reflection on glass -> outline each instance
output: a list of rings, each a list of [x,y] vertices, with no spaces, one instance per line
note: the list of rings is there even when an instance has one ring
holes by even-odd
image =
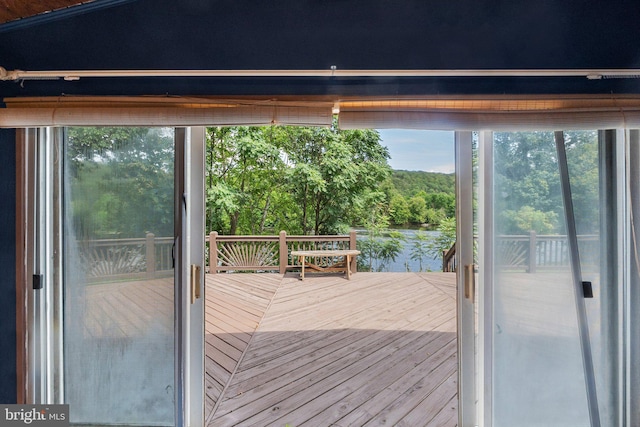
[[[64,159],[65,168],[64,189],[64,324],[65,400],[69,403],[72,424],[174,425],[174,285],[171,252],[173,241],[174,138],[172,129],[108,128],[69,128],[67,132]]]
[[[494,426],[589,426],[589,416],[572,276],[570,267],[565,226],[565,219],[553,132],[494,133],[494,136],[494,262],[494,346],[493,350]]]
[[[578,241],[578,246],[582,280],[592,283],[593,297],[585,300],[593,359],[601,425],[618,425],[617,404],[618,339],[617,322],[619,310],[618,305],[616,239],[616,183],[615,150],[615,140],[608,138],[605,131],[573,131],[565,133],[565,143]]]

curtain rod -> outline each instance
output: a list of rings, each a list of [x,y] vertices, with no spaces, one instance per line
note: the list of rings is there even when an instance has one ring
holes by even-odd
[[[431,77],[435,78],[440,77],[584,77],[591,80],[595,80],[611,78],[640,78],[640,69],[475,69],[433,70],[422,69],[412,70],[365,70],[349,69],[339,70],[335,65],[328,69],[304,70],[52,70],[34,71],[10,70],[0,67],[0,81],[43,80],[52,80],[63,79],[69,81],[74,81],[83,78],[120,78],[143,77]]]

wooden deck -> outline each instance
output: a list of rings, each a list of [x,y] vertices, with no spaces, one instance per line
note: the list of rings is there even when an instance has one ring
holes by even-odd
[[[298,426],[364,426],[379,425],[410,426],[455,426],[457,422],[457,379],[455,275],[451,273],[356,273],[350,281],[339,275],[311,276],[300,282],[297,274],[227,274],[207,275],[206,350],[207,426],[259,425]]]

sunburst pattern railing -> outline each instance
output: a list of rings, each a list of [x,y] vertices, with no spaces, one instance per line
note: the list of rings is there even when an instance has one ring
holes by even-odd
[[[278,246],[276,242],[226,242],[218,245],[218,259],[219,265],[233,267],[237,270],[254,270],[256,266],[263,267],[264,270],[279,270],[278,255]]]
[[[355,231],[347,235],[301,236],[289,236],[283,231],[277,236],[225,236],[212,232],[208,237],[209,269],[210,273],[237,271],[278,271],[282,273],[299,266],[299,261],[290,256],[291,250],[328,250],[355,249],[356,243],[356,236]]]
[[[173,237],[157,237],[149,232],[146,237],[140,238],[108,239],[78,241],[76,247],[83,271],[89,282],[99,282],[104,280],[146,278],[153,278],[169,274],[173,268]]]
[[[569,260],[569,245],[566,235],[538,235],[533,231],[526,235],[502,235],[496,236],[495,245],[495,260],[501,269],[507,270],[520,271],[524,270],[530,273],[535,273],[538,269],[549,270],[566,268],[570,265]],[[598,235],[578,235],[578,242],[582,268],[590,269],[597,268],[600,255],[600,239]],[[457,267],[455,258],[456,244],[443,254],[443,271],[454,271]]]

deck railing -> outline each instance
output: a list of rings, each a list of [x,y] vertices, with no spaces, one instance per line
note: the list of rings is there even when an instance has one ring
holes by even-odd
[[[319,250],[356,249],[356,231],[346,235],[309,236],[303,235],[288,235],[283,230],[279,235],[265,236],[226,236],[213,232],[205,237],[209,258],[208,272],[213,273],[236,271],[278,271],[282,274],[289,270],[299,268],[298,260],[291,257],[291,250]],[[79,242],[78,251],[89,281],[96,282],[106,280],[132,280],[165,276],[173,270],[173,237],[157,237],[150,232],[145,238],[107,239]],[[569,264],[569,254],[567,237],[563,235],[539,235],[532,232],[527,235],[500,235],[496,241],[496,259],[502,267],[511,270],[522,270],[533,273],[540,269],[566,268]],[[578,235],[582,265],[587,268],[599,264],[599,235]],[[453,272],[457,270],[456,244],[443,253],[443,271]],[[353,259],[352,271],[356,271],[356,263]]]
[[[496,238],[495,258],[501,267],[510,270],[524,270],[530,273],[535,273],[538,269],[549,270],[568,267],[570,266],[568,240],[566,235],[539,235],[533,231],[526,235],[501,235]],[[598,235],[578,235],[579,252],[582,266],[588,268],[598,264],[600,239]],[[443,252],[443,271],[456,271],[457,267],[455,254],[456,250],[455,242],[450,249]]]
[[[212,273],[236,271],[278,271],[282,274],[299,266],[297,259],[293,259],[290,254],[292,250],[327,250],[356,249],[356,232],[352,231],[347,235],[287,235],[286,231],[282,231],[276,236],[232,236],[220,235],[216,232],[210,233],[206,239],[209,258],[208,272]],[[356,260],[352,260],[351,271],[356,271]]]
[[[97,282],[105,279],[114,280],[130,280],[161,277],[169,274],[173,268],[173,256],[172,252],[174,239],[170,237],[157,237],[149,232],[144,238],[106,239],[83,241],[78,242],[78,253],[89,282]]]
[[[457,271],[457,257],[455,256],[456,252],[456,248],[457,242],[453,242],[455,243],[447,250],[443,250],[443,272],[453,272]]]

